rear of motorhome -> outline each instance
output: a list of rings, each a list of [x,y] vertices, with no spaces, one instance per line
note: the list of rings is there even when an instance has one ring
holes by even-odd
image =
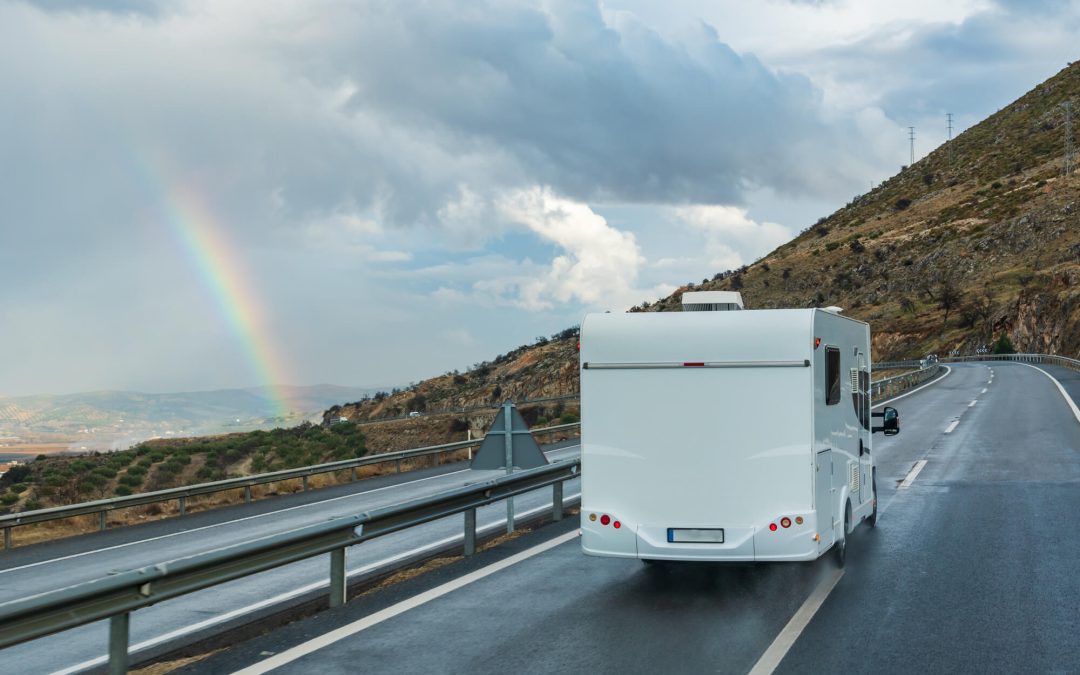
[[[838,309],[744,310],[738,293],[686,293],[683,313],[588,314],[581,327],[582,546],[586,554],[649,560],[772,561],[812,561],[834,547],[841,565],[846,555],[846,537],[860,521],[876,522],[877,508],[870,403],[870,333],[868,324],[843,316]],[[889,431],[899,426],[890,409]]]

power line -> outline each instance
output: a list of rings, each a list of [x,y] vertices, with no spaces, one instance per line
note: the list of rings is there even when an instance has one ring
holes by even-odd
[[[948,148],[949,152],[949,158],[950,162],[954,159],[954,154],[953,145],[951,144],[953,128],[953,115],[950,111],[946,113],[947,118],[947,122],[948,140],[949,144]]]
[[[908,126],[909,131],[910,153],[910,161],[909,166],[912,166],[915,162],[914,148],[915,132],[915,126]]]

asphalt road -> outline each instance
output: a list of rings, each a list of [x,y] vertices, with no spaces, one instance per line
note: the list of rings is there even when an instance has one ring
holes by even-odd
[[[582,556],[573,523],[548,526],[523,539],[255,639],[187,668],[188,673],[226,673],[249,667],[287,673],[392,672],[396,673],[617,672],[747,672],[754,668],[796,673],[875,672],[1075,672],[1080,670],[1080,524],[1080,423],[1055,384],[1038,370],[1018,363],[956,364],[944,380],[895,401],[903,422],[900,436],[874,439],[882,513],[877,529],[859,526],[849,539],[847,568],[838,571],[828,556],[815,562],[747,565],[680,564],[660,571],[632,561]],[[1080,377],[1061,384],[1075,393]]]
[[[459,463],[292,495],[33,546],[15,549],[0,555],[0,603],[100,577],[113,571],[135,568],[264,537],[342,515],[352,515],[376,507],[410,500],[500,475],[499,471],[472,471]],[[132,654],[181,645],[224,626],[240,623],[283,603],[293,602],[328,583],[329,556],[320,556],[168,601],[132,614],[131,635]],[[0,651],[0,673],[78,672],[104,663],[107,644],[107,622],[102,621]],[[349,552],[348,565],[350,577],[393,565],[401,560],[462,539],[462,516],[455,516],[374,540]],[[515,503],[518,517],[551,505],[551,488],[516,497]],[[506,508],[503,502],[477,511],[479,529],[505,527]],[[576,439],[547,447],[548,458],[553,461],[577,456],[580,452]],[[567,482],[563,498],[569,500],[580,490],[576,480]]]

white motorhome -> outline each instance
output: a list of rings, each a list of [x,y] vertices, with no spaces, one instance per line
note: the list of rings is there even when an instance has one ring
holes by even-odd
[[[876,524],[877,502],[871,431],[898,432],[897,411],[887,407],[883,428],[872,428],[870,405],[870,337],[868,324],[843,316],[838,309],[745,310],[739,293],[684,293],[682,313],[588,314],[581,327],[582,486],[581,525],[583,551],[589,555],[638,558],[645,560],[770,561],[813,561],[835,546],[838,563],[844,564],[847,536],[863,519]]]

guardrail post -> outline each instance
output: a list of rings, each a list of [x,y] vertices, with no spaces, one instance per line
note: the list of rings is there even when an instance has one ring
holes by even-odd
[[[504,435],[504,446],[506,474],[509,475],[513,473],[513,460],[512,413],[513,405],[509,400],[503,403]],[[514,498],[511,496],[506,499],[506,507],[507,513],[506,530],[507,534],[513,534],[515,527],[515,517]]]
[[[341,548],[330,551],[330,597],[329,601],[330,607],[338,607],[344,605],[346,601],[346,548]]]
[[[12,548],[12,528],[8,527],[4,529],[4,549],[6,550]]]
[[[439,457],[440,453],[437,452],[432,454],[433,460],[433,466],[438,466],[439,464]]]
[[[186,497],[181,496],[178,500],[179,506],[179,515],[182,516],[186,514]]]
[[[402,470],[402,466],[401,461],[402,460],[398,459],[396,461],[396,472],[400,474]]]
[[[123,613],[111,616],[109,626],[109,665],[108,672],[112,675],[122,675],[128,673],[129,657],[128,653],[130,620],[130,613]]]
[[[560,481],[552,484],[553,494],[553,521],[561,521],[563,517],[563,489],[564,483]]]
[[[252,500],[252,495],[251,486],[244,486],[244,497],[245,503],[250,503]],[[306,483],[305,485],[305,491],[306,489]]]
[[[99,528],[101,532],[107,529],[107,511],[103,510],[99,512]]]
[[[308,477],[309,476],[305,475],[302,478],[302,482],[303,490],[304,492],[308,491]]]
[[[351,481],[355,481],[357,480],[357,476],[356,467],[352,467],[351,472]]]
[[[476,550],[476,509],[472,508],[464,511],[464,556],[472,556]]]

